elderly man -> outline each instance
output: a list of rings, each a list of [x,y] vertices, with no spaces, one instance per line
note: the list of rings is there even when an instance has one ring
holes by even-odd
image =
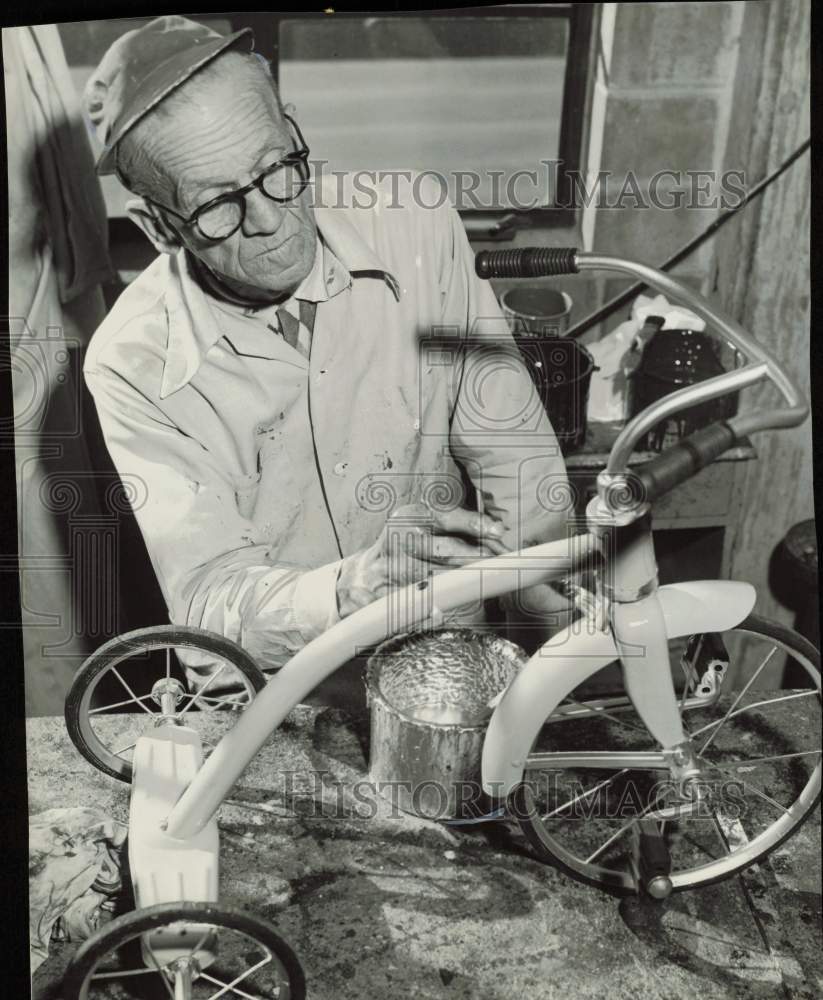
[[[433,182],[417,177],[403,188],[393,176],[367,193],[310,178],[307,146],[295,119],[285,111],[265,63],[252,52],[249,31],[224,37],[181,17],[162,17],[120,39],[108,52],[87,90],[88,106],[105,142],[98,170],[115,173],[135,196],[127,210],[161,254],[120,298],[89,347],[84,370],[116,468],[146,482],[146,500],[134,510],[174,622],[212,629],[240,642],[266,669],[278,668],[305,643],[386,592],[450,565],[564,533],[564,514],[540,504],[541,486],[566,476],[557,443],[508,332],[491,289],[473,274],[473,256],[458,216]],[[464,488],[473,483],[483,511],[473,510]]]

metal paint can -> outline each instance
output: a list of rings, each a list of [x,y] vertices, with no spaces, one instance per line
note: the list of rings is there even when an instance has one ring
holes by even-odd
[[[500,305],[513,334],[520,336],[561,336],[568,330],[573,301],[567,293],[541,285],[519,285],[503,292],[500,298]]]
[[[482,811],[481,756],[487,725],[492,712],[489,703],[511,683],[528,658],[522,648],[494,634],[463,628],[444,629],[395,637],[380,645],[368,660],[366,671],[367,700],[371,712],[370,778],[381,795],[406,812],[430,819],[462,818]]]

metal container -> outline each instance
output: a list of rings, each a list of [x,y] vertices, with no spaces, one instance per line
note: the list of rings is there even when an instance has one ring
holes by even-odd
[[[562,336],[568,328],[573,302],[569,294],[541,285],[519,285],[504,292],[500,298],[500,305],[507,319],[513,334],[523,336]]]
[[[524,362],[528,369],[564,455],[579,449],[585,441],[589,387],[595,364],[591,354],[580,344],[563,336],[568,328],[573,302],[568,294],[542,285],[520,285],[504,292],[500,298],[500,304]]]
[[[703,332],[686,329],[659,329],[645,345],[639,364],[632,373],[631,414],[635,416],[653,403],[679,389],[723,374],[725,369],[718,357],[716,345],[710,336]],[[638,444],[639,449],[658,452],[717,420],[729,419],[736,411],[736,393],[703,402],[683,410],[653,427]]]
[[[467,815],[482,802],[481,757],[486,728],[492,711],[488,703],[505,689],[528,659],[520,647],[496,635],[460,628],[394,637],[381,645],[369,659],[366,671],[367,698],[371,714],[370,776],[378,791],[404,811],[430,819],[449,819]]]
[[[514,335],[515,340],[543,405],[564,455],[577,450],[584,444],[587,430],[587,411],[591,377],[596,368],[593,357],[588,350],[575,341],[560,337],[535,337]]]

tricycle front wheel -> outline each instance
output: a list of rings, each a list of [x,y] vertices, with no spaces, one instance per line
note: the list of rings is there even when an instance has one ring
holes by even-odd
[[[638,876],[637,847],[641,833],[665,845],[670,864],[670,889],[676,891],[716,883],[765,858],[797,831],[819,802],[821,786],[821,714],[819,653],[806,639],[789,629],[754,615],[725,633],[703,634],[670,641],[671,667],[682,667],[687,679],[679,699],[683,724],[700,772],[686,790],[664,770],[551,767],[551,750],[658,750],[629,700],[612,699],[586,711],[587,702],[568,699],[545,724],[527,761],[522,782],[511,794],[509,808],[538,856],[578,880],[622,895],[636,892],[643,886]],[[779,670],[786,655],[801,667],[807,683],[801,688],[778,691],[762,685],[768,669]]]

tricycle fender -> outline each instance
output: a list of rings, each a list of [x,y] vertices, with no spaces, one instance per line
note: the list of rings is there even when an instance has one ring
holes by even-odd
[[[490,719],[482,755],[482,778],[485,791],[495,799],[504,799],[521,780],[525,760],[542,726],[561,701],[589,677],[619,657],[611,631],[604,631],[581,619],[548,640],[531,658],[506,691]],[[756,592],[750,584],[731,581],[691,581],[659,587],[658,592],[669,639],[699,632],[717,632],[732,628],[745,619],[755,604]]]
[[[669,639],[700,632],[720,632],[737,626],[752,612],[756,599],[756,589],[746,582],[709,580],[705,581],[687,581],[660,587],[658,592],[662,605]]]

